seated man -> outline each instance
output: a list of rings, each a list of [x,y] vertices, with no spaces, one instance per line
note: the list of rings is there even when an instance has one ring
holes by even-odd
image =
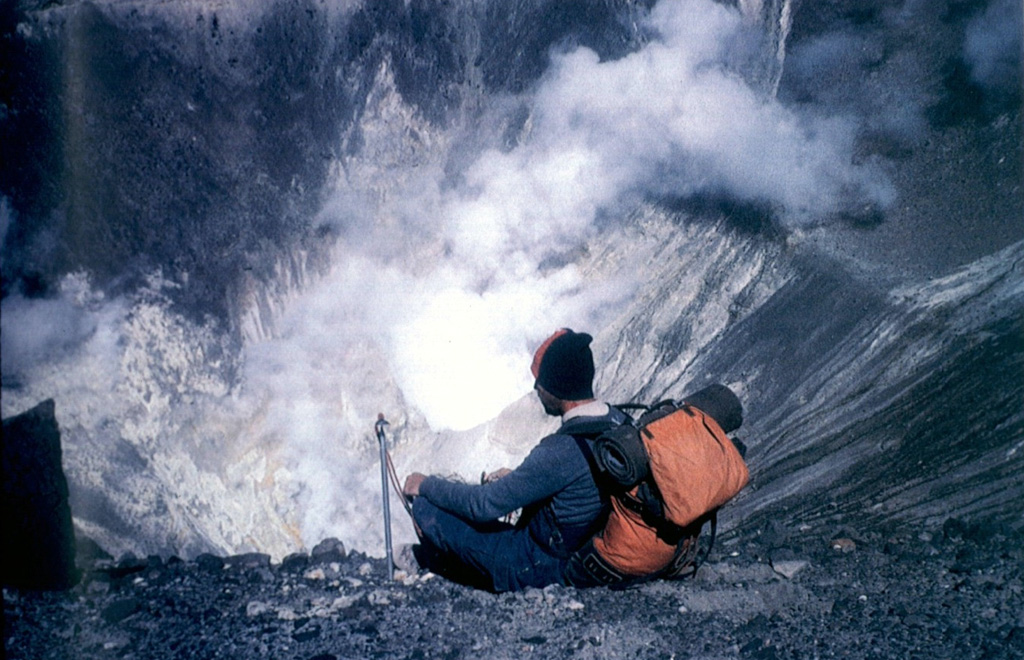
[[[421,543],[412,548],[417,565],[456,581],[497,592],[565,583],[566,559],[600,529],[605,517],[604,503],[593,476],[588,456],[593,439],[602,431],[627,421],[626,414],[594,398],[592,383],[595,372],[589,334],[561,329],[544,342],[534,356],[532,367],[537,395],[547,414],[561,417],[562,425],[555,433],[542,439],[516,470],[499,469],[480,485],[463,484],[414,472],[406,479],[404,494],[413,499],[413,516]],[[521,508],[523,512],[515,526],[500,522],[500,518]]]

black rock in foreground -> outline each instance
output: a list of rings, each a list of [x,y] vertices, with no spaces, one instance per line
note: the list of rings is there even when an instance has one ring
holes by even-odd
[[[4,590],[5,652],[7,658],[286,658],[326,660],[330,658],[908,658],[1024,658],[1024,546],[1018,538],[953,522],[934,532],[855,533],[848,530],[805,529],[723,542],[693,581],[657,582],[622,591],[555,587],[501,595],[475,591],[428,575],[388,583],[383,562],[354,553],[339,561],[320,562],[314,555],[302,571],[286,570],[280,565],[128,558],[117,564],[98,564],[74,590],[62,593]]]
[[[75,565],[75,542],[70,509],[68,484],[63,469],[60,431],[55,417],[55,402],[50,399],[21,414],[3,420],[2,449],[2,496],[0,508],[3,565],[2,580],[4,585],[32,589],[66,589],[78,581],[78,575]]]

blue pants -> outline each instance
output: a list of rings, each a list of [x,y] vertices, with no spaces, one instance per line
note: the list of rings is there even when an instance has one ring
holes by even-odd
[[[564,562],[547,553],[532,539],[527,529],[514,527],[500,522],[472,523],[439,508],[422,497],[417,497],[413,504],[413,517],[421,532],[421,551],[417,558],[424,567],[454,581],[495,592],[521,590],[527,587],[543,587],[553,583],[564,584],[563,576]]]

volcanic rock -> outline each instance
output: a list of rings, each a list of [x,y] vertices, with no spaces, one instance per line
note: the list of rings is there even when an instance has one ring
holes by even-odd
[[[312,563],[326,564],[332,562],[340,562],[345,560],[346,556],[346,549],[344,543],[335,538],[328,538],[323,540],[314,547],[311,553],[310,559]]]
[[[55,415],[55,402],[50,398],[22,414],[3,420],[2,449],[3,476],[2,487],[2,511],[3,585],[28,589],[65,589],[76,583],[79,577],[75,564],[75,541],[68,498],[68,485],[62,466],[60,433]]]
[[[354,553],[342,561],[308,568],[316,577],[285,570],[283,564],[265,565],[205,555],[190,561],[146,561],[147,569],[113,581],[102,564],[88,569],[80,585],[63,593],[4,589],[5,657],[78,659],[193,657],[296,658],[549,658],[811,658],[839,653],[848,658],[948,657],[965,658],[1024,658],[1024,544],[1019,534],[1007,531],[947,539],[939,530],[898,529],[859,534],[856,553],[831,550],[828,530],[805,529],[801,551],[737,537],[723,539],[694,579],[651,582],[628,589],[550,587],[496,595],[457,585],[429,573],[389,582],[384,561]],[[778,571],[785,562],[806,562],[806,566],[785,579]],[[972,565],[969,572],[952,571],[968,555]],[[206,566],[233,564],[232,568],[210,571]],[[164,577],[157,581],[148,576],[157,569]]]

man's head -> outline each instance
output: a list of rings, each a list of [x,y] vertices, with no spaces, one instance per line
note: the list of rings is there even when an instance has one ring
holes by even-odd
[[[587,333],[576,333],[569,329],[563,328],[556,332],[543,343],[535,353],[531,369],[535,378],[535,386],[547,413],[560,415],[562,411],[557,405],[558,401],[573,402],[593,399],[593,381],[595,370],[590,344],[593,338]],[[549,396],[546,401],[545,393]]]

